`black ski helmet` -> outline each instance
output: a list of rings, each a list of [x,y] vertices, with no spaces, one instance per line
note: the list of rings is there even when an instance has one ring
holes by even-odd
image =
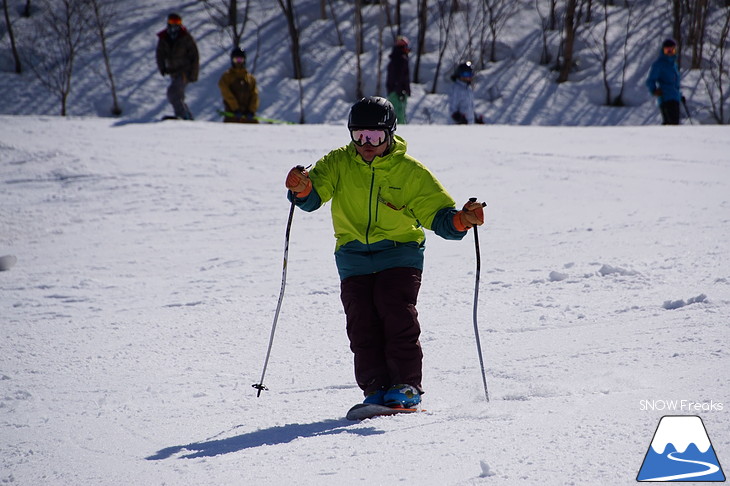
[[[463,62],[456,67],[452,76],[451,77],[452,81],[458,79],[462,77],[469,77],[473,75],[473,67],[471,61]]]
[[[347,125],[349,130],[358,129],[386,129],[391,135],[396,129],[396,117],[394,108],[390,101],[381,97],[372,96],[363,98],[354,104],[351,108]]]
[[[236,47],[231,51],[230,56],[232,62],[233,58],[239,57],[243,57],[245,61],[246,57],[246,53],[245,50],[244,50],[239,47]]]

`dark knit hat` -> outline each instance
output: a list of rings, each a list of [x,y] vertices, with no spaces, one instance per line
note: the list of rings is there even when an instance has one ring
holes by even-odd
[[[676,47],[677,45],[676,41],[675,40],[671,38],[666,38],[668,39],[665,39],[662,45],[662,48],[669,47]]]
[[[246,58],[246,54],[245,50],[244,50],[239,47],[235,47],[231,52],[230,56],[231,58],[240,57]]]

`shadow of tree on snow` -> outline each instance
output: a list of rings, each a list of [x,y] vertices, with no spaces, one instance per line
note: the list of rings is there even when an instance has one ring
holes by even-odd
[[[185,452],[180,459],[191,459],[203,457],[209,457],[236,452],[265,445],[273,445],[289,443],[298,438],[304,438],[345,433],[365,436],[385,433],[371,427],[365,428],[351,428],[353,422],[341,419],[342,420],[328,420],[307,424],[290,424],[256,431],[227,438],[203,441],[183,445],[168,447],[160,450],[155,454],[145,458],[149,460],[159,460],[166,459],[181,452]]]

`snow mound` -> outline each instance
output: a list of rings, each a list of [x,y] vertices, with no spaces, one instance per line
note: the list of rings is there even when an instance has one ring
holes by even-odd
[[[676,301],[668,300],[663,303],[662,307],[667,310],[673,310],[677,309],[696,303],[701,303],[706,302],[707,296],[704,294],[697,295],[699,296],[689,298],[687,301],[683,300],[674,300]]]
[[[638,272],[632,270],[628,270],[620,267],[614,267],[605,263],[597,272],[602,276],[614,275],[625,276],[633,276],[638,275]]]

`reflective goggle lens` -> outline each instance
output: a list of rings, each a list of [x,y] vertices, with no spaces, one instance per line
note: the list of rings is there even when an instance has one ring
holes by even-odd
[[[676,47],[668,46],[669,47],[664,47],[663,50],[665,54],[675,54],[676,52]]]
[[[366,143],[369,143],[373,146],[378,146],[385,142],[386,138],[386,130],[351,130],[351,136],[352,140],[358,145],[362,146]]]
[[[176,25],[178,26],[182,24],[182,20],[180,19],[169,19],[168,21],[168,25]]]
[[[237,64],[241,64],[244,63],[245,59],[244,57],[234,57],[233,56],[232,61]]]

